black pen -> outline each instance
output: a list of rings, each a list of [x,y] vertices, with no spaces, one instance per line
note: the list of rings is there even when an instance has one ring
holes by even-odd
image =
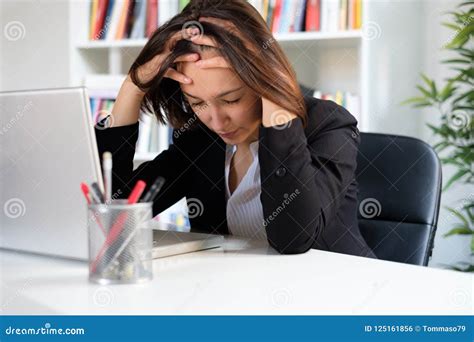
[[[148,191],[139,202],[152,202],[161,189],[165,182],[165,180],[163,177],[159,176],[155,181]]]
[[[91,185],[91,192],[94,199],[97,203],[104,203],[104,197],[97,182],[93,182]]]

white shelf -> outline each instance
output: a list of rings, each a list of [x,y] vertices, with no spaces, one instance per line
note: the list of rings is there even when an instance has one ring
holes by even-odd
[[[324,41],[329,40],[335,40],[358,39],[362,38],[362,30],[347,30],[349,31],[329,32],[298,32],[279,34],[274,35],[275,39],[281,43],[296,43],[301,42],[316,41],[320,40]],[[142,48],[148,40],[146,39],[125,39],[123,40],[115,40],[110,41],[102,40],[88,41],[80,43],[75,46],[79,49],[99,49],[122,48]]]
[[[99,49],[118,48],[143,47],[146,43],[148,39],[124,39],[122,40],[113,40],[109,41],[103,40],[93,40],[80,43],[75,46],[79,49]]]

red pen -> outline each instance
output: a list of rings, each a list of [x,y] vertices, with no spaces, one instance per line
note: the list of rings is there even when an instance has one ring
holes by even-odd
[[[126,221],[127,216],[127,212],[122,212],[117,219],[110,230],[107,236],[105,241],[90,268],[92,273],[93,271],[94,273],[100,260],[105,252],[117,239],[121,232]],[[146,182],[139,180],[136,184],[127,200],[127,204],[135,204],[138,200],[143,192],[146,186]]]
[[[135,204],[138,200],[142,194],[146,186],[146,184],[144,181],[140,180],[136,183],[136,184],[131,193],[129,197],[127,203],[130,204]]]
[[[81,185],[81,189],[83,193],[86,198],[87,204],[90,205],[91,203],[90,195],[90,191],[88,186],[86,183],[82,182]],[[105,230],[103,226],[98,217],[96,218],[97,222],[102,231],[105,237],[106,234],[107,235]]]
[[[81,190],[83,193],[86,199],[88,205],[89,204],[90,206],[91,202],[91,201],[89,193],[89,189],[87,185],[88,184],[86,184],[82,182],[81,185]]]

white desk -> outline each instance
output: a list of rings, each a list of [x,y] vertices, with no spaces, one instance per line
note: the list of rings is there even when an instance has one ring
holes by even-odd
[[[1,314],[75,314],[79,315],[96,314],[309,314],[405,315],[473,315],[473,276],[448,270],[434,269],[313,250],[301,255],[279,255],[267,246],[234,238],[227,240],[224,248],[154,260],[155,277],[152,282],[140,285],[120,285],[102,286],[89,283],[87,264],[83,262],[64,260],[0,250],[0,269],[1,281],[0,304]]]

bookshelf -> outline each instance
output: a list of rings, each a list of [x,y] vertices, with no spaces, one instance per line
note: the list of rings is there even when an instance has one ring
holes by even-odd
[[[412,35],[419,31],[423,24],[418,19],[422,9],[420,5],[399,3],[395,6],[383,1],[373,0],[362,0],[361,29],[351,30],[274,33],[274,37],[281,45],[297,73],[299,82],[308,87],[320,90],[324,93],[334,94],[339,90],[358,95],[360,109],[351,111],[359,120],[360,131],[370,131],[374,125],[369,113],[375,113],[380,107],[392,105],[391,93],[394,89],[396,74],[400,72],[409,72],[416,76],[419,72],[419,64],[416,57],[421,45],[415,41],[404,40],[402,35]],[[88,85],[93,78],[95,84],[94,93],[100,94],[102,81],[104,89],[113,84],[116,92],[129,67],[147,41],[146,39],[98,40],[88,40],[88,17],[90,13],[90,1],[71,1],[70,6],[70,35],[71,85]],[[393,59],[389,52],[391,42],[400,41],[414,62],[405,62],[390,69],[393,64]],[[137,165],[156,156],[157,152],[137,153],[135,160]],[[337,3],[342,0],[323,0]],[[396,97],[403,98],[408,96],[398,94]],[[400,18],[403,18],[403,25],[400,25]]]

